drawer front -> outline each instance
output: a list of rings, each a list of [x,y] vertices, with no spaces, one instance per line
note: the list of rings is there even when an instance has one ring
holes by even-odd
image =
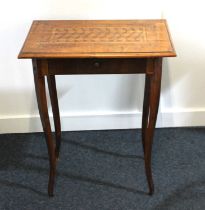
[[[129,74],[142,73],[146,73],[146,59],[48,59],[48,74],[53,75],[74,74]]]

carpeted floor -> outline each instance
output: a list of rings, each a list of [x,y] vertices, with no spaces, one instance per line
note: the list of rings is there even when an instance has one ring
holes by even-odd
[[[43,133],[23,134],[4,134],[0,135],[0,210],[55,210],[59,209],[74,210],[142,210],[156,209],[193,210],[205,210],[205,128],[168,128],[166,129],[156,129],[155,138],[153,148],[153,173],[155,185],[155,194],[151,197],[146,194],[147,190],[147,185],[144,172],[140,130],[89,131],[75,132],[63,132],[62,141],[62,148],[60,158],[58,165],[58,173],[57,182],[55,190],[55,197],[48,199],[47,192],[48,166],[47,151]]]

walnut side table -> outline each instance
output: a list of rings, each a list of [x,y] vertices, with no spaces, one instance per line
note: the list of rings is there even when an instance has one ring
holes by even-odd
[[[153,136],[155,127],[158,109],[160,93],[162,66],[162,57],[175,57],[176,55],[167,27],[166,20],[67,20],[46,20],[44,21],[34,21],[31,27],[30,31],[20,52],[18,58],[28,58],[32,59],[34,76],[35,87],[39,111],[48,149],[50,168],[48,187],[48,195],[53,197],[57,159],[59,155],[61,140],[61,130],[59,110],[56,86],[55,75],[97,74],[146,74],[144,96],[142,124],[142,141],[144,153],[145,170],[149,189],[149,194],[152,195],[154,190],[151,167],[151,156]],[[49,118],[45,87],[45,75],[47,79],[53,114],[55,129],[55,142],[53,138]]]

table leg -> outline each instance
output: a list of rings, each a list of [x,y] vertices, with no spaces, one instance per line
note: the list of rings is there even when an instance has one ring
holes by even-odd
[[[162,61],[161,57],[156,59],[154,59],[150,60],[150,64],[148,66],[149,68],[153,68],[154,73],[146,75],[145,93],[144,100],[143,110],[142,131],[142,139],[144,146],[145,168],[147,180],[148,181],[149,193],[151,196],[154,192],[154,186],[152,176],[151,164],[152,146],[153,139],[156,122],[158,110],[160,94],[161,83]]]
[[[147,75],[145,75],[145,80],[144,97],[143,107],[142,124],[142,139],[143,151],[145,155],[145,132],[147,125],[148,121],[149,109],[148,100],[149,102],[150,90],[149,92],[150,86],[150,77]]]
[[[38,105],[41,120],[46,140],[48,151],[50,167],[49,181],[48,186],[48,194],[49,196],[53,196],[54,184],[55,180],[56,168],[56,166],[55,145],[52,137],[52,133],[49,119],[47,103],[46,97],[45,84],[45,78],[41,74],[43,66],[41,62],[42,61],[35,60],[34,58],[33,63],[34,80],[35,86],[36,94]]]
[[[56,86],[55,75],[48,75],[47,78],[48,85],[52,108],[54,121],[55,128],[56,146],[55,152],[56,154],[57,159],[59,156],[60,147],[61,143],[61,127],[60,118],[59,109],[57,93]]]

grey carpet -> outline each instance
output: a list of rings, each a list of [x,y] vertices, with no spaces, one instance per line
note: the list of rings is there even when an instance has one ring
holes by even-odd
[[[166,129],[156,129],[153,150],[153,173],[155,185],[155,194],[151,197],[146,194],[147,190],[142,154],[141,137],[140,130],[89,131],[75,132],[63,132],[62,141],[62,148],[58,165],[58,173],[57,182],[55,190],[55,197],[48,199],[47,192],[48,166],[47,152],[43,134],[41,133],[25,134],[4,134],[0,135],[0,209],[23,210],[42,210],[64,209],[73,210],[141,210],[156,209],[205,210],[205,128],[168,128]]]

